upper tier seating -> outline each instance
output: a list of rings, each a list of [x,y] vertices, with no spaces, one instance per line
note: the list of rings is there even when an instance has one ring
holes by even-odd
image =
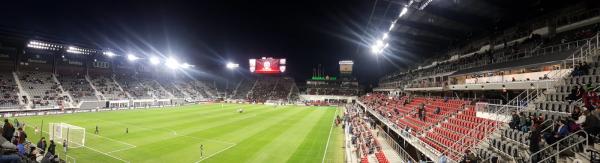
[[[174,84],[187,94],[193,99],[196,100],[200,99],[202,97],[199,91],[194,87],[189,83],[191,82],[183,81],[174,81]]]
[[[99,75],[90,75],[92,83],[99,92],[103,94],[105,100],[117,100],[126,99],[127,95],[122,91],[118,88],[118,86],[111,77],[107,76]]]
[[[15,83],[13,75],[10,73],[0,73],[0,108],[17,108],[19,103],[18,99],[18,95],[17,93],[18,91],[17,84]]]
[[[235,94],[233,98],[234,99],[246,99],[249,91],[253,89],[252,88],[254,85],[256,81],[254,80],[242,80],[238,88],[235,90]]]
[[[258,102],[264,102],[270,98],[270,94],[275,88],[277,84],[278,79],[276,78],[267,78],[263,79],[259,79],[254,87],[251,91],[249,95],[250,100]]]
[[[159,80],[160,85],[163,86],[164,89],[169,92],[176,98],[183,98],[186,96],[178,89],[177,88],[172,81],[163,80]]]
[[[20,81],[24,90],[29,94],[30,100],[34,105],[32,105],[36,108],[42,107],[43,108],[50,108],[55,107],[62,104],[62,100],[68,99],[68,98],[60,96],[62,93],[60,89],[58,84],[54,81],[52,73],[39,72],[33,71],[25,71],[19,73]]]
[[[163,90],[161,85],[156,81],[151,79],[139,79],[140,83],[145,89],[150,91],[150,92],[155,98],[162,99],[170,98],[170,94],[164,90]]]
[[[117,81],[124,91],[128,92],[131,97],[135,99],[152,99],[151,92],[154,91],[150,89],[141,84],[139,80],[131,76],[126,74],[121,74],[123,75],[115,75],[115,80]]]
[[[83,101],[88,101],[92,100],[93,101],[97,100],[97,98],[93,89],[90,85],[90,83],[86,80],[84,75],[61,75],[59,76],[58,77],[59,81],[62,85],[64,90],[68,92],[74,99],[76,102]]]

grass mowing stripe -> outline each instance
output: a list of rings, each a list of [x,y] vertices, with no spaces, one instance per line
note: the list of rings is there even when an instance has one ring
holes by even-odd
[[[226,151],[205,161],[207,162],[243,162],[251,156],[255,154],[253,153],[264,144],[268,143],[272,140],[271,135],[278,132],[283,132],[278,129],[273,126],[275,126],[296,121],[297,121],[303,116],[309,114],[308,110],[300,109],[290,109],[285,115],[273,117],[264,117],[269,119],[263,123],[257,125],[261,127],[253,126],[249,126],[242,129],[238,130],[234,133],[230,133],[224,136],[227,137],[236,137],[233,139],[237,139],[238,145]],[[291,112],[292,114],[287,114]]]
[[[283,132],[277,134],[272,136],[269,143],[265,144],[254,152],[256,154],[247,162],[256,162],[258,163],[267,161],[278,162],[283,162],[287,160],[300,145],[301,143],[306,137],[312,127],[316,125],[319,119],[323,118],[326,112],[322,110],[310,109],[311,114],[298,118],[302,118],[301,120],[293,123],[287,124],[279,124],[274,127],[284,130]],[[286,148],[290,150],[279,150],[283,148]]]
[[[307,137],[311,138],[313,139],[305,139],[301,147],[297,148],[295,152],[292,156],[287,162],[321,162],[322,157],[324,152],[324,146],[326,145],[327,139],[331,125],[331,119],[335,114],[335,109],[327,109],[327,114],[323,118],[319,119],[318,125],[314,126],[311,131]]]
[[[206,129],[206,131],[199,131],[195,133],[188,134],[189,136],[205,138],[214,138],[221,139],[223,137],[216,135],[220,133],[224,134],[243,126],[250,126],[254,128],[258,127],[252,124],[258,123],[264,121],[268,121],[268,119],[262,118],[258,117],[254,117],[240,121],[236,121],[235,124],[230,123],[218,126],[211,127]],[[156,146],[161,146],[169,143],[159,142],[152,142],[147,144],[142,145],[138,145],[138,148],[133,149],[127,152],[137,153],[136,151],[144,150],[146,148],[152,149],[156,149]],[[273,110],[274,112],[265,113],[267,116],[282,117],[288,114],[295,114],[294,112],[288,111]],[[211,153],[220,150],[225,147],[221,144],[211,144],[211,146],[205,146],[206,154]],[[178,144],[178,148],[191,148],[194,154],[199,153],[199,144]],[[161,154],[164,155],[175,155],[178,151],[172,150],[174,151],[162,151]],[[178,138],[171,138],[164,141],[170,142]],[[184,159],[178,159],[184,162],[194,161],[196,160],[192,160],[184,161]],[[198,156],[197,160],[201,159]],[[144,154],[143,152],[139,154]],[[192,146],[196,148],[192,148]]]
[[[39,126],[44,119],[44,131],[48,130],[47,122],[63,122],[87,128],[87,132],[92,135],[96,124],[101,125],[101,136],[106,136],[106,139],[100,137],[88,136],[85,145],[98,150],[98,152],[83,148],[73,149],[69,152],[79,162],[119,162],[119,160],[100,154],[108,152],[113,156],[132,162],[195,162],[200,160],[199,148],[200,144],[205,145],[205,155],[213,155],[202,162],[228,163],[233,162],[295,162],[310,162],[312,156],[304,161],[300,159],[294,159],[301,149],[322,151],[316,155],[322,155],[323,145],[306,146],[310,139],[319,139],[326,141],[327,135],[314,135],[315,130],[322,125],[322,119],[331,119],[331,111],[323,107],[290,106],[282,107],[276,107],[261,105],[235,104],[204,104],[196,105],[179,106],[175,109],[164,109],[160,108],[128,110],[61,115],[26,117],[18,118],[22,121],[26,121],[29,126]],[[28,130],[30,140],[34,142],[38,140],[39,135],[32,134],[34,130]],[[243,108],[247,111],[242,114],[235,112],[239,108]],[[129,127],[130,133],[126,134],[124,129]],[[133,148],[126,144],[138,146]]]

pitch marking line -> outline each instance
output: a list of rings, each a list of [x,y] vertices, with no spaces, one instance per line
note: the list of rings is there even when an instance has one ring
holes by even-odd
[[[325,149],[322,160],[322,163],[325,163],[325,160],[327,153],[328,146],[330,142],[331,136],[335,123],[335,119],[337,115],[339,108],[338,108],[334,114],[333,118],[332,119],[332,125],[331,125],[329,134],[326,146],[325,145]]]
[[[130,161],[125,160],[115,156],[109,154],[104,152],[102,152],[98,150],[87,146],[83,146],[83,147],[91,150],[96,152],[110,157],[124,162],[126,163],[130,163]],[[41,131],[48,134],[50,134],[46,131]],[[26,126],[29,127],[33,129],[31,126]],[[73,156],[72,158],[74,158]]]
[[[106,139],[116,142],[127,145],[128,146],[132,147],[136,147],[138,146],[129,143],[117,140],[103,136],[99,135],[86,133],[86,134],[95,136]]]
[[[200,160],[195,162],[196,163],[202,162],[204,160],[216,155],[229,149],[237,145],[238,144],[232,144],[234,145],[230,145],[230,146],[219,151],[215,153],[211,153],[213,154],[206,156],[208,157],[204,157]]]

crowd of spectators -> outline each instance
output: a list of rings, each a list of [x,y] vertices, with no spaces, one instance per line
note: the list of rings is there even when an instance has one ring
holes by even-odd
[[[346,126],[351,135],[351,142],[354,147],[352,151],[356,153],[358,158],[367,158],[369,154],[373,154],[381,149],[381,148],[376,140],[375,136],[371,130],[374,130],[375,125],[374,121],[370,119],[365,115],[360,113],[356,105],[348,105],[344,115],[345,122]]]
[[[5,73],[0,73],[0,108],[5,107],[13,107],[17,105],[18,105],[18,97],[17,92],[18,92],[16,83],[14,82],[14,78],[11,74]]]
[[[24,90],[28,92],[31,99],[29,99],[33,104],[34,107],[53,107],[62,103],[63,100],[69,100],[64,96],[62,96],[62,92],[59,87],[58,83],[55,82],[51,73],[36,71],[25,71],[20,73],[20,80]]]
[[[118,87],[118,86],[111,77],[103,75],[95,75],[93,76],[89,76],[92,78],[92,82],[98,92],[102,93],[103,97],[104,96],[105,100],[115,100],[126,99],[127,95],[122,91]]]
[[[115,75],[115,77],[116,82],[118,82],[121,87],[124,91],[128,92],[131,97],[137,99],[148,99],[152,98],[151,93],[150,95],[151,90],[142,85],[139,80],[133,77],[132,75],[128,74],[119,74]]]
[[[155,98],[162,99],[170,98],[170,93],[163,89],[161,85],[156,81],[152,79],[139,79],[140,83],[145,89],[150,91],[150,95],[151,93]]]
[[[0,136],[0,162],[15,163],[25,162],[30,163],[54,163],[65,162],[59,158],[58,153],[56,153],[56,144],[51,140],[48,144],[43,136],[37,143],[33,143],[28,139],[27,134],[24,129],[27,125],[25,123],[21,123],[15,118],[14,123],[10,123],[8,119],[5,119],[2,128],[0,131],[2,136]]]
[[[234,89],[234,94],[232,98],[235,99],[246,99],[248,94],[252,89],[256,81],[257,80],[249,80],[245,79],[240,82],[242,83],[239,83],[239,87],[238,85],[235,91]]]
[[[470,53],[463,53],[459,55],[455,55],[456,52],[452,53],[446,53],[455,57],[435,57],[438,58],[443,58],[443,60],[434,61],[431,65],[418,68],[414,68],[404,72],[396,72],[384,77],[380,81],[380,85],[388,87],[399,85],[391,83],[402,81],[410,81],[420,77],[426,77],[437,74],[441,74],[464,69],[482,66],[497,63],[503,63],[531,57],[535,56],[553,54],[556,52],[574,49],[578,46],[583,46],[583,44],[575,44],[562,48],[552,48],[560,44],[568,44],[592,37],[600,30],[600,24],[593,24],[577,29],[561,33],[551,37],[544,38],[536,34],[531,34],[524,40],[520,42],[507,42],[511,39],[494,39],[497,41],[489,41],[495,45],[502,45],[495,49],[482,51],[478,51]],[[550,48],[550,51],[540,50],[545,48]],[[411,87],[417,87],[420,85],[414,85]],[[439,85],[438,83],[433,83]]]
[[[257,79],[256,83],[250,92],[247,100],[260,103],[265,102],[268,100],[288,100],[290,94],[295,86],[295,81],[291,78],[284,77],[280,78],[267,78]]]
[[[58,76],[59,81],[65,91],[67,91],[74,99],[75,103],[78,103],[79,101],[86,100],[97,100],[97,98],[93,89],[90,85],[90,83],[85,79],[84,75],[80,74],[75,74],[73,75],[62,75]]]

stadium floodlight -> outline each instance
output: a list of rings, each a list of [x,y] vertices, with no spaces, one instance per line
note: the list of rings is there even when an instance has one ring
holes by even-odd
[[[408,8],[406,6],[404,7],[403,8],[400,13],[398,17],[402,17],[403,16],[408,12]]]
[[[103,52],[103,54],[109,57],[112,57],[116,55],[116,54],[110,51],[107,51]]]
[[[226,67],[229,69],[235,69],[239,67],[239,64],[229,62],[229,63],[226,64]]]
[[[168,58],[165,63],[165,64],[168,68],[175,69],[179,67],[179,64],[177,60],[173,58]]]
[[[384,47],[388,44],[383,44],[385,43],[381,40],[377,40],[375,44],[373,46],[372,44],[371,51],[373,54],[377,54],[381,52],[383,48],[386,48]]]
[[[153,65],[158,65],[160,63],[160,59],[157,57],[155,56],[150,58],[150,63]]]
[[[384,33],[382,39],[384,40],[388,38],[388,33],[386,33],[388,32]]]
[[[128,54],[127,59],[130,61],[134,61],[140,58],[138,58],[138,57],[132,54]]]

